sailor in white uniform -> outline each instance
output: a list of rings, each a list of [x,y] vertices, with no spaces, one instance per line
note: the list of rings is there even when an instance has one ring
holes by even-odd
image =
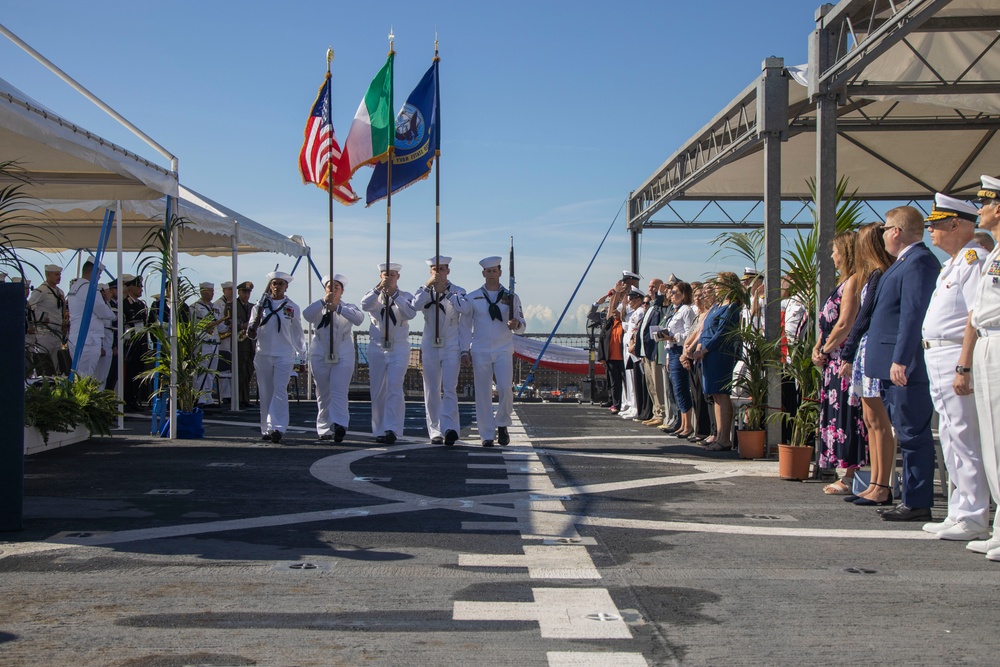
[[[493,447],[495,437],[499,445],[508,445],[510,440],[508,430],[512,423],[513,405],[513,333],[522,333],[526,326],[519,297],[502,286],[500,282],[502,257],[494,256],[480,260],[486,284],[467,295],[472,311],[463,317],[462,363],[473,367],[478,430],[484,447]],[[492,389],[494,378],[498,395],[498,406],[495,414],[492,403]]]
[[[234,342],[231,333],[231,321],[233,298],[233,281],[226,281],[220,284],[223,296],[213,302],[221,320],[218,325],[217,330],[220,340],[217,367],[217,378],[221,405],[226,408],[230,405],[232,396],[232,353]]]
[[[117,327],[117,315],[116,290],[113,290],[110,283],[99,283],[97,298],[102,299],[114,316],[109,320],[98,315],[102,331],[101,352],[95,371],[95,376],[98,380],[101,389],[106,389],[111,381],[109,376],[116,351],[114,345]],[[92,321],[91,327],[97,325],[97,319]]]
[[[36,330],[35,341],[49,353],[55,372],[59,371],[58,352],[61,347],[68,325],[66,318],[66,295],[59,287],[62,268],[54,264],[44,265],[45,281],[31,292],[28,298],[28,304],[33,310]]]
[[[284,272],[274,271],[266,275],[268,283],[261,300],[251,309],[251,317],[247,332],[248,337],[256,341],[256,353],[254,359],[260,406],[260,426],[263,440],[280,443],[289,423],[288,396],[287,390],[295,355],[305,353],[305,339],[301,322],[301,308],[284,295],[293,276]]]
[[[1000,503],[1000,410],[996,409],[1000,402],[1000,243],[985,258],[982,272],[975,294],[954,381],[955,391],[963,395],[974,394],[977,407],[983,462],[989,486],[994,502]],[[985,174],[981,177],[979,227],[996,236],[1000,228],[1000,180]],[[992,538],[984,540],[969,541],[966,549],[984,554],[991,560],[1000,562],[1000,511],[994,517]],[[971,365],[971,378],[968,370]]]
[[[933,244],[951,256],[943,265],[922,324],[922,342],[932,401],[939,416],[939,438],[952,489],[948,499],[948,513],[944,521],[925,524],[923,530],[937,535],[938,539],[966,541],[988,538],[989,489],[982,460],[977,411],[974,395],[958,395],[953,386],[967,322],[987,252],[973,240],[979,207],[967,202],[937,193],[932,213],[926,219]]]
[[[213,391],[216,372],[218,368],[220,340],[218,327],[222,319],[222,314],[211,298],[214,296],[214,284],[210,282],[201,282],[200,286],[200,299],[190,306],[190,312],[193,321],[206,321],[206,326],[201,337],[201,342],[199,354],[201,358],[200,371],[194,378],[194,389],[198,396],[197,403],[201,406],[214,405]]]
[[[77,375],[96,377],[97,364],[102,354],[102,343],[104,336],[104,323],[114,319],[114,314],[98,293],[96,293],[86,337],[82,344],[76,368]],[[81,330],[87,295],[90,287],[90,280],[94,265],[93,261],[87,260],[81,270],[81,277],[73,283],[67,296],[67,301],[70,314],[70,329],[68,342],[70,354],[76,358],[79,334]]]
[[[364,314],[356,305],[343,301],[343,294],[348,282],[346,277],[340,274],[322,276],[322,281],[326,291],[325,296],[306,307],[303,312],[304,319],[315,326],[310,345],[310,364],[311,374],[316,387],[318,411],[316,425],[319,441],[343,442],[349,424],[348,393],[356,362],[352,326],[363,324]],[[331,336],[334,344],[331,353]]]
[[[372,421],[372,431],[378,443],[393,444],[403,431],[405,412],[405,400],[403,392],[403,382],[410,358],[408,321],[415,316],[412,295],[399,289],[398,282],[401,265],[396,263],[382,263],[377,266],[380,273],[380,281],[375,287],[364,295],[361,302],[362,309],[369,314],[369,342],[368,351]]]
[[[457,385],[461,361],[460,332],[460,317],[470,311],[470,306],[464,289],[449,282],[451,257],[437,256],[426,260],[430,271],[430,279],[415,292],[413,304],[414,309],[424,314],[424,325],[421,343],[421,355],[423,374],[423,386],[427,428],[432,444],[444,444],[451,447],[459,438],[460,427],[457,392]]]

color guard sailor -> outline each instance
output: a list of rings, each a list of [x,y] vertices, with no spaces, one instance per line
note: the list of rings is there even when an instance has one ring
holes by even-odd
[[[59,286],[62,268],[54,264],[44,265],[45,281],[31,292],[28,298],[28,304],[34,312],[35,332],[35,341],[49,353],[55,373],[59,371],[58,353],[69,327],[66,296]]]
[[[469,314],[463,316],[462,363],[473,367],[478,430],[484,447],[493,447],[495,437],[499,445],[508,445],[510,440],[508,429],[512,425],[513,403],[513,333],[522,333],[526,326],[519,297],[502,286],[500,282],[502,257],[492,256],[480,261],[485,284],[466,296],[471,306]],[[492,388],[495,377],[498,405],[494,414],[492,403]]]
[[[413,305],[415,310],[424,314],[424,325],[421,343],[421,357],[423,372],[423,385],[427,428],[432,444],[444,444],[451,447],[459,438],[460,427],[457,391],[457,384],[461,361],[460,332],[460,317],[469,312],[470,306],[464,289],[453,284],[449,280],[451,257],[437,256],[426,260],[430,273],[430,279],[415,292]]]
[[[306,307],[303,312],[303,318],[315,326],[310,345],[310,365],[311,375],[316,386],[318,411],[316,425],[319,441],[333,440],[338,443],[343,441],[349,425],[348,392],[356,361],[352,327],[363,323],[364,314],[356,305],[343,301],[343,295],[348,282],[346,277],[340,274],[323,276],[322,281],[326,291],[325,296]],[[331,349],[331,336],[334,344]]]
[[[221,320],[218,325],[217,330],[220,340],[217,367],[217,374],[220,402],[224,408],[229,407],[232,395],[232,359],[233,339],[231,335],[231,323],[233,300],[233,284],[230,280],[220,284],[223,296],[213,302],[217,312],[221,313]]]
[[[93,260],[87,260],[81,268],[81,277],[72,284],[67,297],[67,301],[70,317],[70,329],[68,343],[70,354],[77,359],[76,368],[77,375],[96,377],[97,364],[103,353],[102,344],[104,333],[104,322],[113,320],[114,314],[101,297],[96,293],[90,320],[88,325],[86,337],[83,341],[79,341],[87,297],[94,265]]]
[[[200,357],[200,372],[194,377],[194,388],[198,397],[197,402],[200,406],[214,405],[213,395],[214,379],[217,372],[219,359],[220,337],[219,326],[222,320],[222,313],[213,301],[214,291],[214,284],[210,282],[203,282],[199,285],[200,291],[200,299],[191,305],[190,310],[193,321],[203,321],[206,325],[201,334]]]
[[[297,354],[304,354],[306,346],[301,321],[301,308],[284,295],[292,278],[291,274],[275,271],[267,274],[268,285],[261,299],[251,310],[251,319],[247,332],[248,337],[256,341],[256,351],[254,362],[257,377],[262,439],[280,443],[289,423],[287,386],[291,377],[294,358]]]
[[[988,538],[989,489],[982,460],[976,404],[974,396],[957,394],[953,385],[969,314],[987,252],[975,242],[974,236],[978,207],[971,203],[937,193],[932,213],[925,219],[933,244],[951,256],[943,265],[922,324],[922,343],[932,402],[939,417],[939,438],[952,489],[948,498],[948,513],[944,521],[925,524],[923,530],[937,535],[938,539],[966,541]]]
[[[415,316],[412,295],[399,289],[398,282],[401,265],[396,263],[382,263],[377,266],[380,273],[380,282],[362,298],[361,307],[370,317],[368,352],[372,422],[372,431],[378,443],[393,444],[403,431],[405,412],[405,400],[403,392],[403,382],[410,358],[408,321]]]

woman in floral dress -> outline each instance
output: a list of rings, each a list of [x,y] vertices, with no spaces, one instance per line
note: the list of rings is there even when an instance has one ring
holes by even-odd
[[[841,281],[827,299],[819,316],[820,334],[812,354],[813,363],[823,372],[822,384],[819,396],[820,404],[820,438],[823,445],[818,465],[823,468],[844,468],[845,472],[842,478],[824,488],[825,494],[846,495],[850,493],[855,470],[865,464],[867,436],[862,417],[860,398],[850,391],[851,379],[840,377],[840,371],[844,364],[843,349],[857,314],[859,302],[855,284],[854,265],[856,233],[849,230],[836,236],[832,245],[832,257]]]

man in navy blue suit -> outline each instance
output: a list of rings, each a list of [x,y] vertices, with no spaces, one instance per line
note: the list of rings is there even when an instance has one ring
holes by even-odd
[[[921,343],[921,326],[941,268],[938,260],[921,241],[924,231],[922,214],[912,206],[901,206],[887,212],[883,234],[886,250],[897,259],[885,272],[878,284],[874,312],[868,333],[864,362],[865,376],[882,379],[891,419],[903,455],[902,503],[881,513],[883,521],[928,521],[933,500],[934,450],[930,419],[934,413]]]

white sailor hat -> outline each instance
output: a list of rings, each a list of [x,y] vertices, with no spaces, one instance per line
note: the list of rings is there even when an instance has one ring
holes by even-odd
[[[110,289],[109,285],[106,283],[98,283],[98,289],[102,291],[105,291]]]
[[[637,273],[631,271],[623,270],[622,274],[623,276],[622,280],[629,280],[627,279],[637,280],[641,280],[641,275]]]
[[[981,189],[977,194],[983,204],[994,200],[1000,197],[1000,179],[985,175],[981,175]]]
[[[283,280],[287,283],[291,283],[293,279],[293,275],[280,271],[274,271],[266,274],[266,278],[269,282],[275,280]]]
[[[342,287],[346,289],[348,283],[348,279],[341,274],[337,273],[332,275],[332,280],[340,283]],[[331,282],[331,276],[327,274],[322,276],[321,283],[325,286]]]
[[[230,289],[234,286],[233,285],[232,281],[226,281],[222,283],[221,282],[220,288],[223,289]]]
[[[450,265],[452,258],[447,256],[437,255],[437,256],[429,258],[425,260],[428,266]]]
[[[44,273],[61,273],[63,269],[59,265],[51,264],[46,264],[44,267]]]
[[[201,291],[210,290],[214,290],[214,283],[210,282],[204,282],[200,283],[199,288]]]
[[[394,271],[398,272],[401,271],[402,265],[398,263],[380,263],[376,266],[379,272]]]
[[[491,256],[481,259],[479,263],[483,269],[486,269],[500,266],[503,258],[499,256]]]
[[[968,201],[957,199],[941,193],[936,193],[932,212],[925,218],[925,222],[932,223],[952,218],[962,219],[970,221],[974,223],[978,217],[978,207]]]

